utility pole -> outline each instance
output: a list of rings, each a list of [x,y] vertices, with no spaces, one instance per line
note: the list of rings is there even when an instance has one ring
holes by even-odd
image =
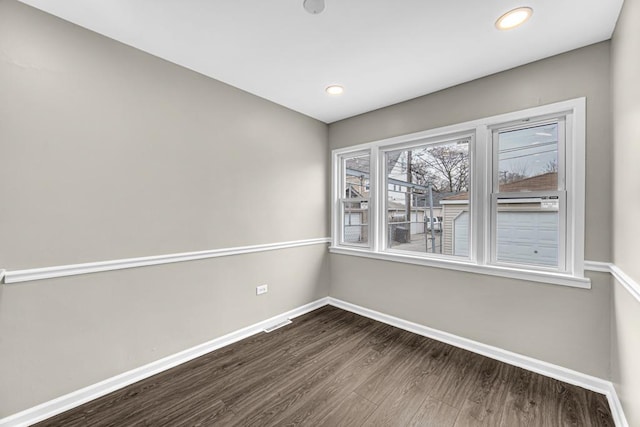
[[[434,229],[433,204],[432,186],[430,181],[429,184],[429,199],[430,221],[431,235],[431,239],[432,253],[435,253],[435,241]]]

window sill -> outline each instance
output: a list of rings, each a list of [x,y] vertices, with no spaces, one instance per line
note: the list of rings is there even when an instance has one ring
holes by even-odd
[[[404,263],[467,272],[502,277],[573,287],[588,289],[592,288],[590,278],[578,277],[565,274],[494,266],[480,265],[466,261],[434,259],[415,256],[408,254],[403,254],[383,252],[374,252],[370,250],[344,247],[331,246],[329,249],[331,253]]]

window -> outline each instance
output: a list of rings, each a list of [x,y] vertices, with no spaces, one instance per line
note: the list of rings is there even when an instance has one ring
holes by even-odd
[[[447,256],[460,256],[468,258],[468,252],[455,250],[452,222],[456,213],[463,211],[469,211],[468,194],[470,187],[470,147],[471,135],[466,135],[460,138],[446,139],[435,139],[410,147],[385,151],[386,202],[385,211],[385,239],[387,249]],[[451,198],[467,198],[467,205],[444,205],[440,203]],[[458,237],[465,240],[460,246],[468,247],[469,235]]]
[[[589,287],[589,281],[583,277],[585,100],[578,99],[398,137],[333,151],[334,168],[333,252],[425,265],[583,287]]]
[[[340,190],[339,201],[341,214],[340,243],[346,245],[369,247],[369,227],[370,209],[369,205],[370,185],[370,156],[366,152],[354,155],[345,156],[340,159]]]
[[[510,127],[501,127],[493,131],[494,170],[493,177],[492,211],[493,217],[493,262],[499,264],[519,264],[565,271],[563,240],[566,221],[565,210],[566,192],[564,186],[564,176],[563,153],[565,134],[563,117],[551,121]]]

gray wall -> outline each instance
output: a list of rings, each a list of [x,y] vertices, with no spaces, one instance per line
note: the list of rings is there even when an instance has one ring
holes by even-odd
[[[615,156],[612,160],[609,42],[600,43],[353,118],[327,126],[319,122],[52,17],[12,0],[0,0],[0,268],[19,269],[322,237],[328,235],[328,142],[337,148],[582,96],[587,96],[587,196],[586,259],[615,262],[639,282],[638,244],[627,236],[640,235],[634,216],[640,206],[638,183],[633,166],[640,158],[637,141],[640,130],[637,45],[640,16],[638,0],[627,0],[613,43],[613,73]],[[636,360],[640,350],[640,305],[617,283],[613,289],[607,274],[590,273],[594,288],[585,290],[339,255],[327,256],[325,245],[25,283],[0,288],[0,418],[328,295],[330,280],[332,296],[422,324],[604,378],[614,378],[631,425],[640,424],[640,374]],[[256,298],[255,285],[268,282],[270,293]]]
[[[640,284],[640,244],[638,240],[640,236],[640,222],[637,217],[640,210],[640,181],[638,171],[640,160],[640,85],[638,81],[640,74],[640,0],[626,0],[612,40],[612,66],[614,149],[613,215],[614,223],[614,263],[635,281]],[[630,425],[640,425],[640,302],[636,301],[620,284],[615,283],[613,298],[612,349],[612,376]]]
[[[485,343],[513,351],[603,378],[609,378],[609,352],[610,280],[607,275],[591,274],[593,289],[583,290],[430,268],[368,260],[334,253],[331,257],[331,296]],[[330,143],[332,149],[574,98],[587,96],[587,134],[586,259],[609,262],[611,254],[610,240],[611,226],[610,190],[611,186],[610,42],[604,42],[464,84],[429,95],[332,124],[329,129]]]
[[[12,0],[0,0],[0,268],[10,270],[323,237],[328,234],[326,213],[328,162],[327,125],[236,89],[95,34]],[[328,258],[325,244],[273,252],[49,280],[0,287],[0,418],[328,295]],[[269,283],[269,294],[256,298],[255,285]]]
[[[612,301],[612,314],[611,335],[612,339],[611,352],[612,375],[611,379],[615,386],[619,398],[630,426],[640,426],[640,303],[619,283],[613,278]]]
[[[14,269],[285,241],[327,236],[325,191],[327,125],[198,74],[51,17],[16,2],[4,0],[2,4],[0,35],[2,58],[0,79],[2,118],[0,135],[3,146],[0,191],[3,197],[0,256],[3,268]]]

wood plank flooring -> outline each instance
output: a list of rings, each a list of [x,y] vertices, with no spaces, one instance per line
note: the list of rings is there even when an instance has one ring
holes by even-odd
[[[38,426],[340,426],[435,426],[439,427],[486,426],[614,426],[606,396],[595,393],[371,320],[336,308],[327,306],[295,319],[293,324],[270,333],[256,335],[149,378],[42,422]]]

